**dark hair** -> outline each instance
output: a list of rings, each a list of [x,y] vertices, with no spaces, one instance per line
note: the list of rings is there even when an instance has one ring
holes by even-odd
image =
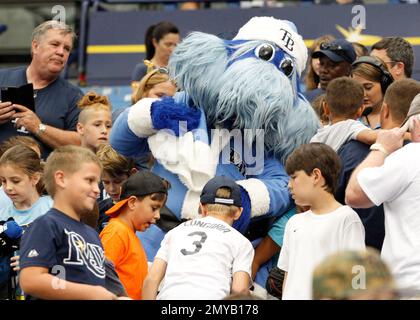
[[[363,87],[360,83],[353,79],[348,77],[339,77],[329,82],[326,91],[326,100],[329,109],[332,116],[336,116],[345,117],[349,119],[353,118],[356,114],[358,109],[363,105],[364,91]]]
[[[385,94],[384,98],[384,102],[388,105],[389,111],[394,119],[402,123],[407,115],[411,103],[415,96],[420,93],[420,82],[413,79],[404,79],[397,81],[393,82],[388,88]]]
[[[291,175],[298,171],[303,170],[307,175],[311,175],[315,168],[319,169],[325,180],[325,185],[323,186],[327,192],[334,194],[336,189],[341,168],[341,160],[335,151],[328,145],[321,143],[311,143],[302,145],[293,151],[291,155],[287,159],[285,168],[288,175]]]
[[[398,62],[404,62],[404,72],[406,77],[411,77],[414,61],[414,56],[413,49],[410,43],[401,37],[386,37],[376,43],[372,46],[371,50],[381,50],[385,49],[388,56],[393,62],[391,62],[392,67]]]
[[[153,39],[159,41],[167,34],[172,33],[179,34],[179,29],[175,25],[170,22],[166,21],[162,21],[155,25],[150,25],[146,31],[145,37],[146,55],[146,60],[151,60],[155,53],[155,48],[153,45]]]

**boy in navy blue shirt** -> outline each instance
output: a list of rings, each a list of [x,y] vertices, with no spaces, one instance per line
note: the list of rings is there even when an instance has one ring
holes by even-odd
[[[65,146],[57,149],[48,157],[44,171],[44,182],[47,190],[54,200],[53,208],[40,218],[35,220],[22,237],[20,265],[20,285],[24,292],[33,297],[43,299],[116,299],[115,295],[104,288],[105,284],[104,252],[99,237],[95,230],[80,221],[81,216],[92,211],[99,193],[98,185],[101,173],[101,166],[96,156],[89,150],[74,146]]]

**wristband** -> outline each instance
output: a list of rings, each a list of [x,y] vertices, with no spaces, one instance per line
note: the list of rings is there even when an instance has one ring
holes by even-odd
[[[385,149],[383,145],[379,143],[373,143],[375,144],[371,145],[370,150],[374,151],[378,151],[382,152],[385,156],[388,156],[389,154],[389,152]]]

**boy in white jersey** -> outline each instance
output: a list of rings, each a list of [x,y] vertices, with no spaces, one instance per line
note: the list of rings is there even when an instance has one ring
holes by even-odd
[[[245,237],[232,227],[233,222],[239,218],[242,212],[241,188],[230,178],[220,176],[212,179],[205,185],[200,197],[200,212],[203,217],[185,222],[167,233],[164,238],[143,286],[143,299],[181,300],[224,299],[228,294],[239,293],[248,294],[251,281],[251,267],[254,254],[254,250],[250,242]],[[158,287],[164,277],[164,282],[158,295]]]
[[[327,256],[338,251],[349,249],[360,250],[365,249],[365,239],[364,228],[358,214],[348,206],[344,206],[335,200],[334,194],[340,171],[340,159],[332,148],[322,143],[309,143],[301,146],[290,155],[286,162],[286,172],[291,176],[289,187],[296,204],[302,207],[311,207],[308,211],[293,216],[287,223],[281,252],[278,263],[278,267],[286,272],[283,288],[283,300],[303,300],[312,298],[312,274],[315,266]]]

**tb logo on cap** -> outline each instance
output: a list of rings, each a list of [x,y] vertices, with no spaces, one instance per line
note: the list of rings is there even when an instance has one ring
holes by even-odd
[[[291,51],[293,51],[294,41],[292,38],[292,34],[286,30],[282,28],[279,30],[284,32],[283,36],[281,40],[285,43],[285,47]]]

